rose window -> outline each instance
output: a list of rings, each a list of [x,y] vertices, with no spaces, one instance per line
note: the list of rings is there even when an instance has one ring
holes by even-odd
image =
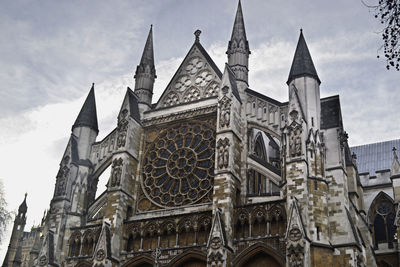
[[[204,66],[204,62],[198,57],[193,57],[189,62],[186,68],[186,72],[187,71],[192,75],[193,75]]]
[[[201,123],[183,123],[178,126],[167,129],[161,132],[157,138],[150,144],[145,154],[144,159],[142,184],[146,196],[154,203],[162,207],[174,207],[196,203],[208,194],[212,188],[214,167],[215,132],[205,124]]]
[[[210,71],[206,70],[204,70],[196,77],[195,81],[196,85],[200,86],[204,86],[213,79],[213,76]]]
[[[175,84],[175,89],[182,92],[183,91],[187,89],[191,84],[192,83],[189,76],[186,75],[179,77]]]

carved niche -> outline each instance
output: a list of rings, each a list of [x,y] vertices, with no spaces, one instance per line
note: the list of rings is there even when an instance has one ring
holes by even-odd
[[[62,162],[62,164],[57,175],[57,183],[55,195],[57,196],[61,196],[65,194],[66,192],[66,187],[69,175],[69,172],[70,170],[68,166],[69,160],[69,156],[65,156]]]
[[[223,138],[225,139],[219,139],[217,143],[218,159],[218,165],[219,169],[223,169],[228,167],[229,163],[229,151],[230,143],[228,138]]]
[[[112,169],[110,182],[110,186],[113,187],[118,186],[120,185],[121,175],[122,173],[123,159],[121,158],[117,159],[114,159],[113,163],[112,164]]]
[[[118,133],[117,140],[117,148],[124,147],[126,143],[126,139],[128,127],[128,121],[127,119],[128,111],[129,110],[125,109],[121,112],[121,115],[119,119],[117,129]]]
[[[229,127],[230,123],[231,104],[231,100],[228,97],[224,96],[220,102],[220,115],[219,119],[220,125],[221,128],[225,127]]]
[[[303,246],[299,243],[291,245],[290,245],[287,253],[289,266],[292,267],[303,267],[304,265],[304,246]]]
[[[296,127],[292,129],[289,134],[289,152],[290,156],[295,157],[299,156],[301,155],[302,147],[301,135],[302,131],[300,127]]]

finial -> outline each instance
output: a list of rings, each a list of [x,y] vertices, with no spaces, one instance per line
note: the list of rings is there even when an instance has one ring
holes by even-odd
[[[398,159],[397,153],[396,152],[397,150],[394,146],[392,149],[394,158]]]
[[[198,29],[194,32],[195,38],[195,42],[200,42],[200,39],[199,39],[201,32],[202,31]]]
[[[25,194],[25,201],[27,196],[27,191]]]
[[[300,27],[300,33],[304,32],[303,31],[302,27],[301,29]]]
[[[152,23],[151,26],[151,30],[153,26],[153,25]]]
[[[95,83],[92,83],[92,88],[94,88]]]

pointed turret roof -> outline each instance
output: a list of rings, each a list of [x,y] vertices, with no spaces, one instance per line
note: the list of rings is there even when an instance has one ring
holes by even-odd
[[[239,0],[236,14],[232,32],[231,39],[228,46],[228,52],[231,48],[232,43],[235,39],[237,43],[241,40],[244,40],[245,42],[246,47],[244,47],[248,50],[249,49],[246,34],[242,10],[241,1]]]
[[[287,83],[288,84],[294,79],[299,77],[306,76],[312,77],[316,79],[320,84],[320,80],[318,76],[315,68],[303,34],[302,30],[300,30],[300,35],[296,49],[289,75]]]
[[[239,0],[236,14],[234,24],[232,33],[231,37],[231,41],[235,39],[238,40],[242,39],[247,40],[245,28],[244,24],[244,20],[242,10],[241,1]]]
[[[146,64],[152,66],[154,66],[154,59],[153,44],[152,25],[151,25],[147,39],[144,49],[141,59],[140,64]]]
[[[98,126],[97,115],[95,99],[94,88],[94,83],[93,83],[90,91],[87,97],[77,118],[73,126],[72,125],[72,130],[76,127],[86,126],[98,132]]]
[[[26,201],[27,193],[25,193],[25,197],[23,201],[20,205],[18,211],[20,213],[26,213],[27,211],[27,206]]]

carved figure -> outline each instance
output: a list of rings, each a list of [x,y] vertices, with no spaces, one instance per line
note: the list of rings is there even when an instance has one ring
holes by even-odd
[[[112,166],[112,171],[110,185],[111,187],[118,186],[119,186],[121,178],[122,171],[123,159],[121,158],[117,159],[114,159]]]
[[[126,139],[128,127],[128,120],[126,119],[128,111],[125,109],[124,109],[121,114],[120,121],[119,119],[117,130],[118,130],[117,143],[117,148],[124,147],[126,143]]]
[[[217,143],[218,155],[218,166],[220,169],[227,168],[229,164],[229,149],[230,145],[228,137],[224,139],[219,139]]]
[[[230,123],[231,101],[226,97],[225,97],[221,100],[220,119],[220,127],[229,127]]]

